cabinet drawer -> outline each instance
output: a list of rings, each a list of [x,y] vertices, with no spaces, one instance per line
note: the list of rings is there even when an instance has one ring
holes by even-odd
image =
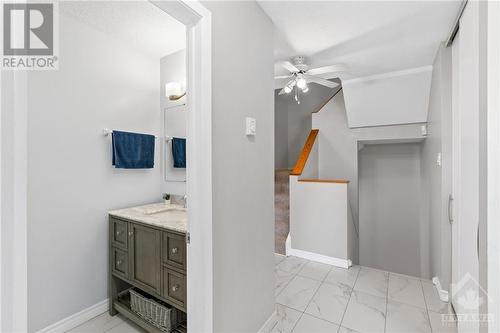
[[[110,222],[112,223],[112,242],[114,246],[123,247],[121,248],[128,249],[128,223],[114,218],[110,218]]]
[[[129,274],[129,261],[128,254],[127,252],[117,248],[111,248],[112,254],[112,264],[111,262],[113,274],[114,273],[121,276],[125,278],[128,278]]]
[[[164,267],[163,269],[162,286],[162,296],[168,300],[180,306],[185,312],[186,306],[186,275],[169,269]]]
[[[164,263],[173,267],[181,269],[186,271],[186,245],[185,236],[173,233],[163,232],[162,259]]]

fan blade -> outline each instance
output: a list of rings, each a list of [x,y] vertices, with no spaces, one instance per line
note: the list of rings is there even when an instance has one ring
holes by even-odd
[[[290,72],[299,72],[299,68],[298,70],[290,61],[282,61],[278,63],[284,68]]]
[[[336,64],[334,65],[326,66],[310,69],[307,72],[307,74],[312,75],[320,75],[328,73],[341,72],[347,71],[347,66],[343,64]]]
[[[286,94],[284,90],[284,87],[283,90],[282,88],[278,94],[279,95],[281,95]]]
[[[276,76],[273,78],[278,79],[284,79],[292,77],[294,75],[279,75],[281,76]]]
[[[338,86],[339,86],[339,84],[335,82],[330,81],[319,77],[307,75],[305,75],[305,77],[309,82],[313,82],[330,88],[334,88]]]

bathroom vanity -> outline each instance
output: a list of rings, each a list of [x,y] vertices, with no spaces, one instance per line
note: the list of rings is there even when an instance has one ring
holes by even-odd
[[[122,296],[128,288],[133,287],[185,313],[186,309],[186,248],[187,216],[186,209],[181,206],[161,203],[116,210],[109,212],[109,290],[110,314],[114,315],[118,312],[150,332],[162,332],[132,311],[130,307],[130,300]],[[185,323],[177,328],[177,332],[186,332],[186,327]]]

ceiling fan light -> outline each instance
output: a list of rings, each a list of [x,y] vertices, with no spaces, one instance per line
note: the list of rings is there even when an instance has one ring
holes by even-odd
[[[306,93],[310,90],[309,89],[307,85],[303,88],[302,87],[302,92],[305,93]]]
[[[284,92],[287,94],[289,94],[292,90],[293,89],[289,86],[285,86],[284,88]]]
[[[297,79],[296,83],[298,88],[303,89],[307,86],[307,84],[306,80],[302,77],[301,77]]]

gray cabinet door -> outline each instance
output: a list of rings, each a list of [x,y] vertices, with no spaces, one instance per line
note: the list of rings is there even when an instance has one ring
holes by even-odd
[[[130,248],[131,258],[131,280],[148,290],[155,292],[160,293],[161,279],[160,273],[161,265],[160,253],[161,243],[161,232],[155,229],[142,226],[131,222],[129,226],[131,229],[131,244]]]
[[[173,267],[181,269],[185,271],[186,269],[186,246],[185,235],[181,235],[173,233],[167,232],[163,232],[163,243],[162,250],[163,252],[162,257],[164,263]]]

